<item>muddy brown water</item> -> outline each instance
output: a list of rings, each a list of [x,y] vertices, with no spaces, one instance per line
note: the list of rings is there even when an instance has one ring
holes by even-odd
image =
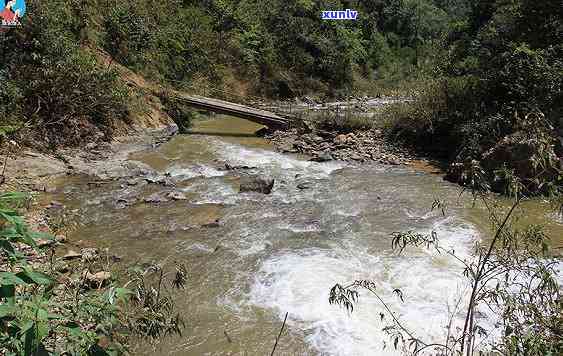
[[[132,154],[129,159],[143,162],[174,182],[174,187],[142,183],[131,185],[121,181],[95,186],[84,176],[61,181],[60,200],[79,217],[80,226],[68,237],[73,241],[84,240],[109,249],[112,253],[123,257],[124,263],[180,261],[188,267],[188,287],[174,297],[186,323],[183,336],[166,338],[154,348],[140,340],[135,341],[135,355],[269,355],[286,312],[288,323],[277,350],[277,355],[396,355],[392,347],[383,347],[386,336],[379,321],[380,306],[374,298],[363,293],[353,314],[328,304],[328,291],[334,284],[366,279],[375,280],[381,293],[407,325],[427,340],[442,341],[449,308],[466,290],[461,267],[451,259],[423,249],[411,250],[399,257],[390,250],[390,234],[396,231],[436,232],[444,245],[452,246],[461,257],[467,257],[478,240],[487,238],[488,226],[484,209],[472,206],[470,198],[459,195],[459,188],[442,180],[440,176],[417,168],[375,165],[352,165],[339,162],[313,163],[303,157],[277,154],[266,140],[249,135],[260,127],[244,120],[221,117],[213,120],[198,122],[190,135],[181,135],[155,149]],[[225,163],[254,167],[253,173],[276,178],[272,195],[239,194],[237,173],[222,170]],[[551,235],[562,237],[563,226],[542,202],[528,203],[526,221],[547,223]],[[141,201],[150,194],[171,190],[184,192],[188,200],[146,204]],[[435,198],[446,200],[449,206],[446,216],[429,210]],[[403,304],[391,292],[395,287],[403,290],[406,300]],[[299,190],[297,185],[306,181],[311,189]],[[120,199],[137,202],[128,206],[118,203]],[[493,323],[484,316],[483,324]]]

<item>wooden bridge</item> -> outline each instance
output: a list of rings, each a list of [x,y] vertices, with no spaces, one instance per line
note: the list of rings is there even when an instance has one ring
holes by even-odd
[[[268,127],[273,130],[287,130],[289,127],[289,120],[274,113],[231,102],[216,99],[193,95],[189,95],[177,92],[171,95],[176,99],[181,101],[192,107],[222,114],[238,117],[249,120]]]

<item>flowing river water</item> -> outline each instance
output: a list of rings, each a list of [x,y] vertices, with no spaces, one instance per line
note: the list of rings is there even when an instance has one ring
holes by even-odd
[[[146,163],[175,182],[174,190],[185,192],[187,200],[148,204],[142,202],[143,197],[170,188],[152,184],[129,185],[117,182],[94,187],[85,178],[65,179],[60,200],[80,214],[80,226],[70,237],[71,241],[84,240],[105,247],[128,263],[152,261],[182,261],[188,269],[188,286],[174,297],[187,325],[182,335],[167,338],[154,349],[139,342],[134,355],[269,355],[287,311],[287,326],[277,349],[277,355],[398,355],[382,328],[385,324],[380,322],[381,304],[372,296],[363,292],[353,314],[328,303],[329,290],[334,284],[363,279],[374,280],[381,294],[409,328],[428,341],[444,341],[449,314],[465,287],[461,266],[452,259],[424,249],[409,250],[400,256],[392,252],[390,234],[397,231],[436,232],[442,243],[453,248],[461,256],[468,256],[475,243],[486,236],[489,226],[483,208],[473,207],[470,197],[459,196],[459,187],[443,181],[441,176],[407,167],[372,165],[354,165],[341,162],[314,163],[300,157],[276,153],[266,140],[246,135],[257,129],[253,123],[231,118],[221,118],[197,123],[194,131],[207,134],[181,135],[155,149],[132,154],[130,159]],[[220,169],[225,163],[255,167],[251,172],[276,178],[272,195],[253,193],[238,194],[238,173]],[[546,205],[534,203],[528,220],[547,222],[550,231],[560,237],[563,230],[561,223],[549,218]],[[429,209],[436,198],[448,201],[447,215]],[[126,208],[116,203],[119,197],[140,197],[141,202]],[[404,291],[404,304],[391,291],[397,287]],[[304,181],[311,188],[302,190],[296,187]]]

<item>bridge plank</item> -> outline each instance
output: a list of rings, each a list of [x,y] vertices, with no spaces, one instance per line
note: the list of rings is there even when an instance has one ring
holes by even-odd
[[[289,128],[289,120],[271,112],[254,108],[239,104],[216,99],[203,97],[194,95],[176,94],[175,98],[182,101],[188,105],[196,108],[233,116],[242,118],[267,126],[272,129],[285,130]]]

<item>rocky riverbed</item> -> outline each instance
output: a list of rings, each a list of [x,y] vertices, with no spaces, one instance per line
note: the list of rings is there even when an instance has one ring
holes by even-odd
[[[286,131],[278,131],[265,137],[272,141],[280,153],[299,153],[311,156],[311,160],[319,162],[337,160],[351,162],[373,162],[394,165],[408,164],[414,160],[414,155],[405,148],[386,139],[381,130],[375,129],[357,131],[346,134],[333,131],[316,130],[306,133],[299,129],[293,129]]]

